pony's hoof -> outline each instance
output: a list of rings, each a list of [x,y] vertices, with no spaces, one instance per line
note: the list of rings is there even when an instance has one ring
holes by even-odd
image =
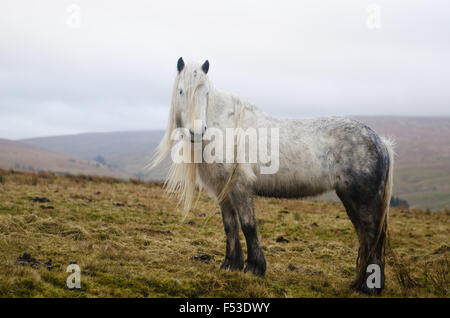
[[[359,294],[367,296],[377,296],[381,295],[382,291],[382,289],[378,288],[369,288],[365,287],[367,288],[361,288],[357,290],[356,290]]]
[[[247,265],[244,271],[246,273],[249,271],[255,275],[258,276],[264,276],[266,271],[266,263],[264,259],[262,262],[248,261],[247,260]]]
[[[221,268],[222,269],[233,271],[242,270],[244,266],[244,262],[243,259],[239,259],[237,260],[230,258],[225,258],[224,262],[222,263]]]

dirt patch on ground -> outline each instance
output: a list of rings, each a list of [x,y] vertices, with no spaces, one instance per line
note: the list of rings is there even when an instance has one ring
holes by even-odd
[[[53,269],[52,268],[52,260],[50,259],[46,262],[45,263],[40,261],[33,257],[32,257],[30,253],[25,252],[22,256],[18,257],[16,261],[19,265],[28,266],[29,266],[36,269],[42,267],[46,268],[49,270]]]
[[[45,203],[51,202],[48,198],[44,197],[29,197],[29,201],[30,200],[34,202]]]
[[[157,234],[168,235],[172,235],[172,232],[169,230],[161,230],[146,228],[137,228],[134,230],[148,234]]]

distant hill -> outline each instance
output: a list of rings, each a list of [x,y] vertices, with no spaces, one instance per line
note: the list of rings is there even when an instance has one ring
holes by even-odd
[[[367,124],[381,135],[393,137],[397,144],[396,151],[395,178],[394,195],[407,200],[412,208],[430,208],[434,209],[450,207],[450,118],[381,117],[354,117]],[[139,131],[131,132],[91,133],[75,135],[37,138],[22,140],[23,142],[53,151],[63,153],[91,161],[99,155],[103,156],[110,167],[130,176],[137,177],[147,180],[162,180],[167,172],[168,160],[159,167],[151,171],[143,167],[149,163],[154,150],[163,135],[164,131]],[[327,199],[338,199],[333,195],[328,194],[321,197]]]
[[[169,165],[168,160],[159,167],[151,171],[144,168],[150,161],[154,150],[159,143],[164,133],[162,130],[151,130],[147,131],[132,131],[118,132],[96,133],[85,133],[74,135],[66,135],[34,138],[21,140],[22,142],[53,151],[66,154],[87,160],[95,160],[96,157],[102,156],[110,167],[132,177],[136,177],[147,180],[159,181],[164,179]]]
[[[6,169],[10,168],[15,169],[37,171],[52,171],[61,173],[101,175],[126,178],[127,175],[109,168],[96,162],[84,160],[66,155],[41,149],[37,147],[22,142],[0,139],[0,167]]]
[[[100,155],[108,160],[133,153],[150,152],[157,146],[162,137],[164,132],[160,130],[150,131],[133,131],[117,132],[95,133],[86,133],[71,135],[54,136],[26,139],[20,141],[37,146],[49,150],[74,156],[88,160],[93,160],[96,156]]]

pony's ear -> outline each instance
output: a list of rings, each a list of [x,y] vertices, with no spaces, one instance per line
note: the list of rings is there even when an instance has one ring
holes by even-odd
[[[184,61],[183,61],[182,57],[180,57],[177,62],[177,68],[178,72],[181,72],[183,69],[185,65]]]
[[[206,74],[208,73],[209,67],[209,61],[207,60],[203,63],[202,68],[203,72]]]

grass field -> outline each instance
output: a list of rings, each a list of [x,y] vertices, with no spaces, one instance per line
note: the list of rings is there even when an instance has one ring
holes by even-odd
[[[358,244],[355,232],[340,203],[268,198],[256,198],[255,203],[260,235],[268,266],[265,278],[259,278],[247,273],[220,270],[225,250],[225,238],[220,214],[213,201],[202,195],[184,224],[175,199],[166,197],[160,184],[132,180],[128,182],[106,177],[66,176],[43,173],[16,172],[0,170],[0,297],[288,297],[360,297],[348,287],[354,275]],[[449,297],[450,211],[429,212],[396,208],[391,210],[390,221],[391,247],[387,252],[387,287],[383,295],[387,297]],[[66,266],[75,261],[81,267],[81,290],[71,290],[66,287]],[[17,259],[26,252],[39,261],[47,263],[51,258],[51,270],[44,266],[37,268],[18,264]]]

